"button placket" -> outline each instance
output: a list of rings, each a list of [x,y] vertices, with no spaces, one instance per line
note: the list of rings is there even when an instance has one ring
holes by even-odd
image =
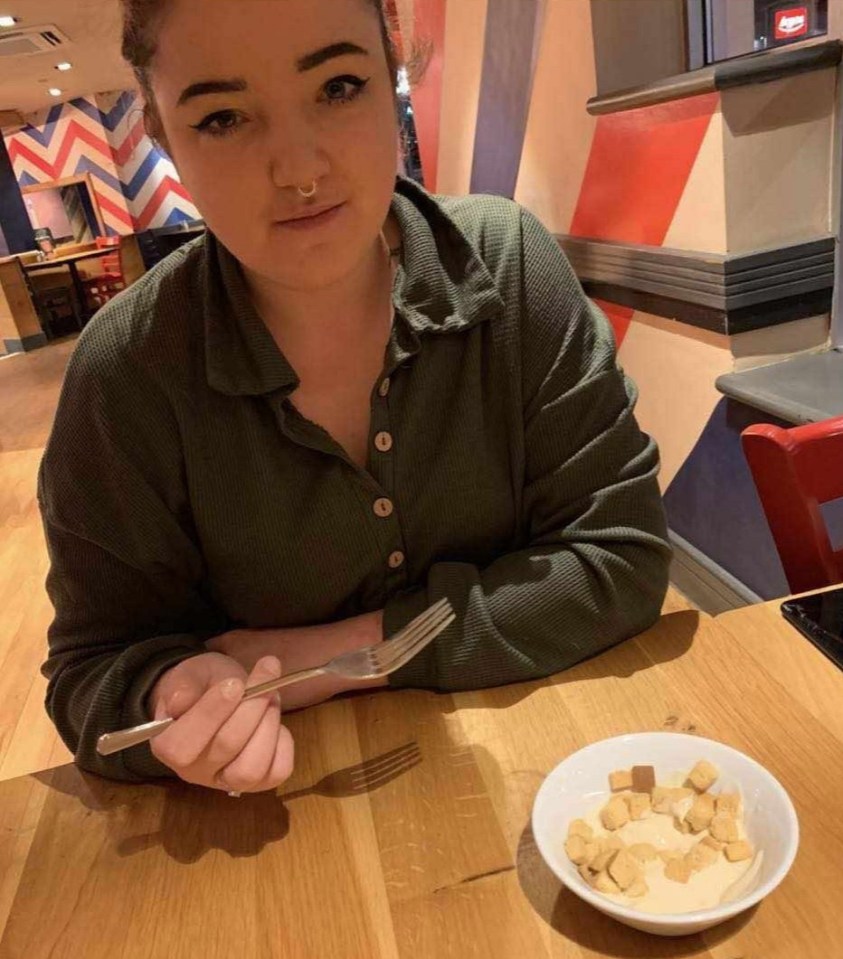
[[[370,458],[372,474],[379,486],[387,495],[377,499],[373,505],[373,512],[381,526],[380,533],[384,545],[389,552],[385,555],[384,571],[388,580],[396,589],[406,582],[406,555],[404,551],[400,524],[392,497],[396,492],[394,485],[394,459],[396,448],[396,438],[391,424],[395,385],[394,372],[400,362],[409,355],[392,348],[396,345],[391,342],[387,363],[374,392],[371,415],[370,438],[372,452]]]

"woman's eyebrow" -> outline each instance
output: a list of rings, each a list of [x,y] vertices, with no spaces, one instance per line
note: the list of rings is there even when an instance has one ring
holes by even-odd
[[[218,93],[242,92],[248,89],[248,84],[243,78],[235,79],[202,81],[189,85],[181,94],[177,102],[177,106],[181,106],[189,100],[200,96]]]
[[[340,57],[350,55],[358,55],[369,56],[369,51],[355,43],[346,41],[331,44],[299,58],[296,62],[296,67],[299,72],[306,72],[316,68],[328,61]],[[191,99],[201,96],[220,93],[243,92],[249,88],[247,82],[241,78],[234,79],[201,81],[190,85],[181,93],[177,102],[177,106],[182,106]]]
[[[298,59],[296,65],[298,72],[305,72],[313,69],[332,59],[347,55],[369,55],[369,51],[352,42],[345,41],[328,45]]]

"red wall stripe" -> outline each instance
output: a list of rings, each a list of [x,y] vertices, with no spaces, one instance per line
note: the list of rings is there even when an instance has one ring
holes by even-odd
[[[613,303],[595,298],[594,301],[601,310],[605,313],[611,324],[614,332],[617,347],[619,348],[624,339],[631,321],[634,311],[632,307]]]
[[[181,183],[168,176],[165,176],[149,199],[143,210],[136,218],[137,230],[141,231],[147,228],[163,203],[171,193],[175,193],[184,199],[190,200],[189,195]]]
[[[9,149],[9,154],[13,161],[21,156],[53,178],[61,177],[69,156],[77,141],[81,140],[94,150],[101,154],[108,162],[112,162],[112,152],[106,140],[97,136],[73,119],[67,125],[62,135],[62,140],[58,151],[52,164],[39,156],[17,139],[13,141]]]
[[[143,140],[146,135],[144,121],[141,116],[135,123],[121,145],[114,150],[114,159],[119,168],[127,164],[136,148]]]
[[[574,235],[650,245],[661,245],[673,219],[711,119],[719,103],[719,94],[713,93],[598,118],[586,171],[570,231]]]
[[[422,82],[413,89],[412,100],[416,129],[426,189],[435,192],[437,182],[441,108],[447,0],[415,0],[415,42],[420,45],[431,45],[431,58]]]
[[[719,104],[719,94],[713,93],[598,118],[589,158],[570,230],[572,235],[656,246],[662,245],[685,189],[711,118]],[[600,300],[599,304],[612,322],[619,349],[625,338],[634,309]]]
[[[134,224],[131,216],[126,209],[120,207],[109,198],[95,189],[97,202],[102,212],[106,212],[129,228],[129,230],[134,229]]]

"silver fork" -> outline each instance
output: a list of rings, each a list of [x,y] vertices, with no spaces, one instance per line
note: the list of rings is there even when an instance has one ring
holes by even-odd
[[[245,689],[241,702],[245,701],[303,680],[329,673],[357,680],[367,680],[385,677],[403,666],[454,621],[455,615],[449,601],[443,598],[416,617],[390,640],[341,655],[318,667],[296,672]],[[163,733],[175,720],[170,717],[101,735],[97,742],[97,752],[101,755],[109,755],[149,740]]]

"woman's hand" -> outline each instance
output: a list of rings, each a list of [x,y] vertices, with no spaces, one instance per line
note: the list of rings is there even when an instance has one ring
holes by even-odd
[[[335,657],[383,641],[383,612],[377,611],[337,622],[316,626],[257,630],[241,629],[222,634],[207,641],[206,648],[236,661],[244,670],[251,670],[260,659],[267,656],[277,657],[283,665],[284,675],[320,666]],[[299,682],[281,691],[284,710],[292,710],[319,703],[343,692],[386,686],[386,680],[350,680],[330,674]]]
[[[293,770],[294,746],[290,731],[280,723],[280,701],[277,691],[241,703],[243,688],[279,677],[282,671],[278,659],[271,656],[261,658],[249,673],[232,658],[214,651],[185,660],[162,675],[148,698],[156,720],[171,715],[177,722],[150,742],[153,754],[185,781],[219,790],[243,792],[260,792],[273,789],[288,779]]]

